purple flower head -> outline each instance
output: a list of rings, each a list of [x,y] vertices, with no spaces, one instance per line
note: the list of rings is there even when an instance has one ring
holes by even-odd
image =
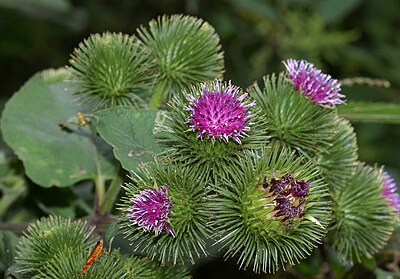
[[[384,172],[383,175],[383,179],[381,196],[386,198],[388,204],[394,208],[399,215],[400,213],[400,198],[398,193],[396,193],[396,188],[397,190],[396,184],[393,178],[386,172]]]
[[[341,84],[338,80],[334,79],[329,75],[323,73],[312,64],[304,60],[299,60],[289,59],[283,62],[288,72],[289,78],[293,83],[296,91],[300,91],[306,98],[311,99],[314,104],[318,104],[330,106],[345,103],[344,95],[340,94],[341,88],[340,89]]]
[[[269,192],[273,192],[274,194],[278,194],[278,193],[286,195],[290,194],[290,191],[288,187],[287,187],[291,182],[295,181],[292,175],[290,174],[285,174],[281,179],[277,179],[273,178],[271,180]]]
[[[274,217],[285,217],[279,221],[282,223],[289,220],[289,221],[295,218],[300,216],[303,212],[303,209],[300,204],[296,206],[292,203],[288,197],[282,195],[278,195],[275,199],[276,205],[274,209],[275,213]]]
[[[249,130],[248,118],[253,115],[247,109],[255,104],[254,102],[246,104],[243,100],[249,95],[246,93],[240,94],[240,89],[229,82],[226,87],[220,80],[216,80],[213,84],[214,89],[210,89],[205,83],[201,92],[196,96],[189,95],[187,99],[190,103],[184,109],[192,113],[188,121],[193,131],[197,131],[199,137],[202,141],[206,137],[211,137],[213,140],[218,139],[224,139],[227,143],[230,138],[241,144],[240,138],[248,135],[245,132]]]
[[[295,197],[302,197],[307,195],[309,191],[309,189],[310,183],[303,180],[298,180],[294,182],[291,188],[291,192],[294,198]]]
[[[272,178],[270,182],[268,182],[264,176],[263,185],[269,186],[268,194],[265,198],[273,197],[273,211],[275,211],[274,217],[283,217],[279,222],[283,222],[287,221],[292,222],[294,218],[302,218],[304,215],[304,204],[309,193],[310,183],[303,180],[297,180],[289,173],[283,175],[280,179]],[[262,187],[265,189],[267,187]]]
[[[127,215],[130,219],[130,221],[137,224],[141,228],[148,232],[154,230],[157,236],[164,228],[167,233],[170,233],[173,237],[174,235],[172,231],[168,224],[168,218],[172,213],[172,203],[168,196],[168,189],[166,186],[162,186],[160,190],[154,189],[147,189],[140,192],[130,199],[133,203],[133,205],[129,207],[128,211],[133,212]]]

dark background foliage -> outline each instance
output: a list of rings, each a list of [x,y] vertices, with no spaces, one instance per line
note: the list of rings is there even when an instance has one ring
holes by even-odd
[[[400,103],[400,0],[325,0],[321,1],[303,0],[264,1],[260,0],[183,0],[168,0],[164,1],[144,0],[0,0],[0,107],[34,73],[43,69],[62,67],[68,63],[70,53],[85,38],[94,33],[108,31],[134,34],[137,27],[160,15],[180,13],[193,15],[201,18],[213,25],[220,36],[225,55],[226,80],[231,79],[234,84],[246,87],[264,75],[283,70],[282,60],[289,58],[306,59],[336,78],[341,79],[361,76],[376,79],[384,79],[390,82],[391,87],[361,85],[343,86],[342,90],[350,100],[378,101]],[[370,164],[384,165],[399,184],[400,178],[400,129],[398,125],[363,123],[354,123],[358,138],[360,159]],[[1,217],[2,221],[25,221],[53,210],[45,206],[54,194],[63,195],[65,205],[73,196],[68,189],[43,189],[30,185],[24,199],[18,199],[14,209]],[[204,278],[215,278],[227,270],[235,271],[230,278],[242,278],[252,273],[238,272],[232,262],[224,263],[215,261],[204,267],[200,266],[196,274],[203,274]],[[21,213],[21,207],[34,208],[30,213]],[[310,267],[318,263],[309,262]]]

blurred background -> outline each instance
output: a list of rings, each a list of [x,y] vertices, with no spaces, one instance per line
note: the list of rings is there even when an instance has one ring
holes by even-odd
[[[245,88],[255,81],[260,81],[263,75],[283,71],[282,60],[289,58],[306,59],[337,79],[360,77],[386,80],[376,85],[391,83],[390,87],[361,85],[343,86],[342,91],[349,100],[359,100],[400,103],[400,0],[277,0],[273,1],[251,0],[114,0],[0,0],[0,110],[4,105],[5,101],[36,72],[44,69],[63,67],[68,64],[70,54],[79,43],[91,34],[107,31],[135,34],[135,29],[160,15],[182,13],[199,17],[213,25],[220,37],[225,55],[226,79]],[[371,165],[385,165],[388,172],[400,183],[400,125],[368,123],[353,123],[358,137],[360,159]],[[213,265],[222,266],[222,262],[214,262],[204,268],[200,267],[199,272],[203,275],[210,271],[210,276],[202,278],[212,278]],[[49,190],[37,189],[30,194],[38,196]],[[225,269],[236,271],[236,267],[228,262]],[[37,214],[44,209],[36,206]],[[229,278],[246,278],[233,275]],[[18,218],[24,220],[27,216]]]

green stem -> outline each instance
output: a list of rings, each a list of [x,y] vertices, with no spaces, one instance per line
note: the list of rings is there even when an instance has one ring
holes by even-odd
[[[100,205],[102,205],[105,195],[105,180],[99,169],[97,176],[96,177],[95,183],[96,193],[97,197],[96,208],[99,208]],[[96,169],[97,167],[97,162],[96,164]]]
[[[110,213],[114,206],[115,202],[120,190],[121,178],[119,174],[119,170],[117,170],[115,175],[108,189],[103,202],[101,205],[100,212],[103,213]]]
[[[165,88],[164,83],[163,81],[162,81],[158,83],[154,89],[151,100],[150,101],[149,108],[154,109],[156,109],[161,105],[164,95]]]
[[[98,210],[103,201],[105,194],[105,179],[102,173],[97,149],[93,139],[92,140],[92,141],[95,157],[96,174],[97,173],[95,180],[96,198],[95,211]]]

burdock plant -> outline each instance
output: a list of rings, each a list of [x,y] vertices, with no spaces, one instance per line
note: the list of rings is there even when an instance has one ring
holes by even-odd
[[[288,77],[292,82],[296,91],[300,91],[302,95],[309,99],[315,104],[319,104],[329,106],[345,103],[344,95],[340,94],[341,88],[340,82],[329,75],[316,68],[313,64],[303,60],[289,59],[283,62],[288,72]]]
[[[194,263],[195,259],[206,254],[205,240],[211,236],[211,230],[208,225],[210,213],[205,210],[207,206],[207,195],[208,191],[207,182],[199,178],[199,170],[178,165],[170,164],[165,166],[156,161],[153,165],[143,166],[132,174],[132,182],[125,185],[126,196],[122,199],[120,221],[123,232],[136,251],[144,252],[154,259],[158,259],[163,263],[170,261],[174,263],[183,262],[187,259]]]
[[[178,264],[195,264],[201,257],[219,255],[237,262],[239,268],[250,268],[257,273],[273,273],[289,269],[311,256],[323,255],[324,269],[332,262],[346,267],[369,260],[385,246],[399,222],[400,204],[394,181],[383,168],[371,167],[359,162],[356,135],[350,121],[341,114],[340,106],[345,106],[346,98],[339,81],[307,61],[290,59],[283,61],[283,72],[266,76],[246,89],[238,86],[236,81],[223,80],[224,67],[223,54],[218,35],[209,23],[191,16],[174,15],[160,17],[138,28],[135,35],[108,32],[90,35],[73,52],[68,69],[47,71],[34,76],[7,103],[1,118],[1,131],[5,141],[23,161],[28,176],[36,183],[44,187],[69,187],[79,182],[79,199],[73,205],[87,213],[92,186],[96,190],[93,209],[85,222],[50,216],[32,224],[18,242],[15,263],[10,272],[19,278],[188,278],[188,272]],[[120,231],[132,250],[110,248],[112,240]],[[104,248],[95,243],[102,240],[106,244]],[[104,233],[104,224],[110,225]]]
[[[338,98],[339,84],[309,65],[304,61],[289,60],[291,67],[288,74],[282,73],[278,76],[273,75],[265,77],[262,88],[256,83],[251,86],[249,91],[262,109],[264,122],[267,126],[271,142],[297,151],[297,154],[307,157],[316,163],[324,174],[324,178],[328,183],[330,187],[341,187],[353,173],[357,158],[357,147],[355,134],[349,122],[337,115],[337,111],[326,103],[341,103]],[[318,92],[317,89],[331,87],[329,92],[333,91],[337,94],[331,93],[318,95],[318,99],[323,105],[312,99],[315,95],[303,93],[306,89],[299,85],[299,80],[304,80],[313,85],[313,93]],[[304,70],[312,68],[309,73]],[[328,101],[331,97],[336,101]],[[302,85],[307,88],[306,84]]]
[[[265,77],[261,86],[256,83],[251,86],[249,90],[250,95],[254,98],[259,106],[262,110],[268,129],[268,135],[271,136],[271,141],[275,142],[298,151],[301,154],[308,156],[313,156],[325,148],[329,148],[330,144],[329,141],[334,137],[335,131],[335,120],[337,116],[332,108],[327,108],[316,105],[302,95],[297,92],[291,81],[282,72],[279,76],[273,75]]]
[[[400,196],[396,191],[397,188],[394,180],[385,170],[383,173],[383,180],[381,184],[382,191],[380,195],[386,199],[386,203],[391,206],[395,213],[400,214]]]
[[[143,101],[149,96],[149,84],[152,73],[149,70],[150,61],[143,47],[142,43],[133,37],[119,33],[107,33],[101,34],[95,34],[84,40],[73,53],[70,61],[71,65],[70,70],[72,74],[71,82],[75,85],[73,90],[79,94],[85,102],[93,102],[93,108],[98,109],[122,105],[130,105],[139,106],[143,105]]]
[[[194,17],[178,15],[160,17],[156,20],[152,20],[147,27],[142,26],[137,29],[137,36],[132,36],[116,33],[95,34],[84,40],[73,53],[70,61],[72,77],[73,91],[83,97],[84,101],[94,101],[93,109],[98,109],[123,105],[142,107],[147,105],[156,108],[184,89],[188,88],[193,84],[222,77],[224,70],[223,54],[218,36],[213,27],[203,20]]]
[[[331,225],[332,235],[332,247],[337,251],[339,260],[346,264],[347,263],[351,264],[355,261],[360,262],[367,258],[371,258],[373,254],[383,248],[392,234],[399,216],[399,204],[398,195],[393,192],[394,185],[387,174],[378,169],[367,166],[362,163],[358,163],[354,174],[344,187],[335,191],[333,195],[333,213],[334,218]]]
[[[56,217],[44,218],[30,226],[18,246],[16,261],[19,267],[17,273],[20,278],[46,278],[50,279],[63,278],[131,278],[163,278],[155,275],[162,274],[171,278],[185,278],[185,271],[178,267],[165,269],[159,267],[157,262],[147,261],[138,257],[133,257],[126,259],[122,259],[121,254],[117,251],[113,251],[111,255],[106,253],[94,261],[84,275],[81,270],[85,264],[91,250],[99,239],[94,233],[95,227],[91,226],[86,222],[77,221],[75,222],[64,218]],[[111,250],[111,247],[107,247],[106,250]]]
[[[265,124],[260,117],[261,112],[255,105],[255,101],[245,92],[230,82],[224,82],[217,80],[191,87],[189,91],[185,91],[178,97],[174,98],[170,104],[170,111],[167,115],[167,119],[161,128],[167,133],[159,141],[168,147],[165,153],[169,154],[169,158],[175,162],[199,169],[201,175],[208,179],[211,175],[212,179],[217,175],[222,175],[227,166],[235,165],[246,150],[262,147],[269,142]]]
[[[127,210],[132,212],[127,215],[131,222],[135,223],[141,228],[148,232],[153,230],[157,236],[163,229],[168,233],[174,235],[168,224],[168,218],[172,213],[171,209],[172,203],[168,195],[168,186],[163,186],[159,189],[156,188],[152,189],[148,189],[144,190],[137,194],[129,200],[133,203]]]
[[[284,148],[274,147],[250,154],[247,159],[240,160],[239,166],[229,170],[230,176],[222,181],[216,188],[217,195],[211,205],[214,218],[213,222],[216,232],[217,244],[221,245],[225,252],[225,257],[236,257],[240,267],[245,268],[251,264],[254,271],[274,273],[280,269],[286,270],[287,266],[296,264],[309,255],[313,249],[321,243],[322,237],[326,234],[330,216],[330,204],[327,186],[320,175],[316,166],[302,157],[296,157],[294,153]]]
[[[163,102],[167,101],[182,90],[189,88],[190,85],[222,77],[224,70],[223,51],[222,53],[219,37],[212,26],[201,19],[189,16],[176,15],[159,17],[157,20],[152,20],[147,28],[143,26],[137,30],[140,41],[143,42],[146,51],[153,64],[152,69],[156,75],[154,91],[150,103],[150,107],[157,107]]]

